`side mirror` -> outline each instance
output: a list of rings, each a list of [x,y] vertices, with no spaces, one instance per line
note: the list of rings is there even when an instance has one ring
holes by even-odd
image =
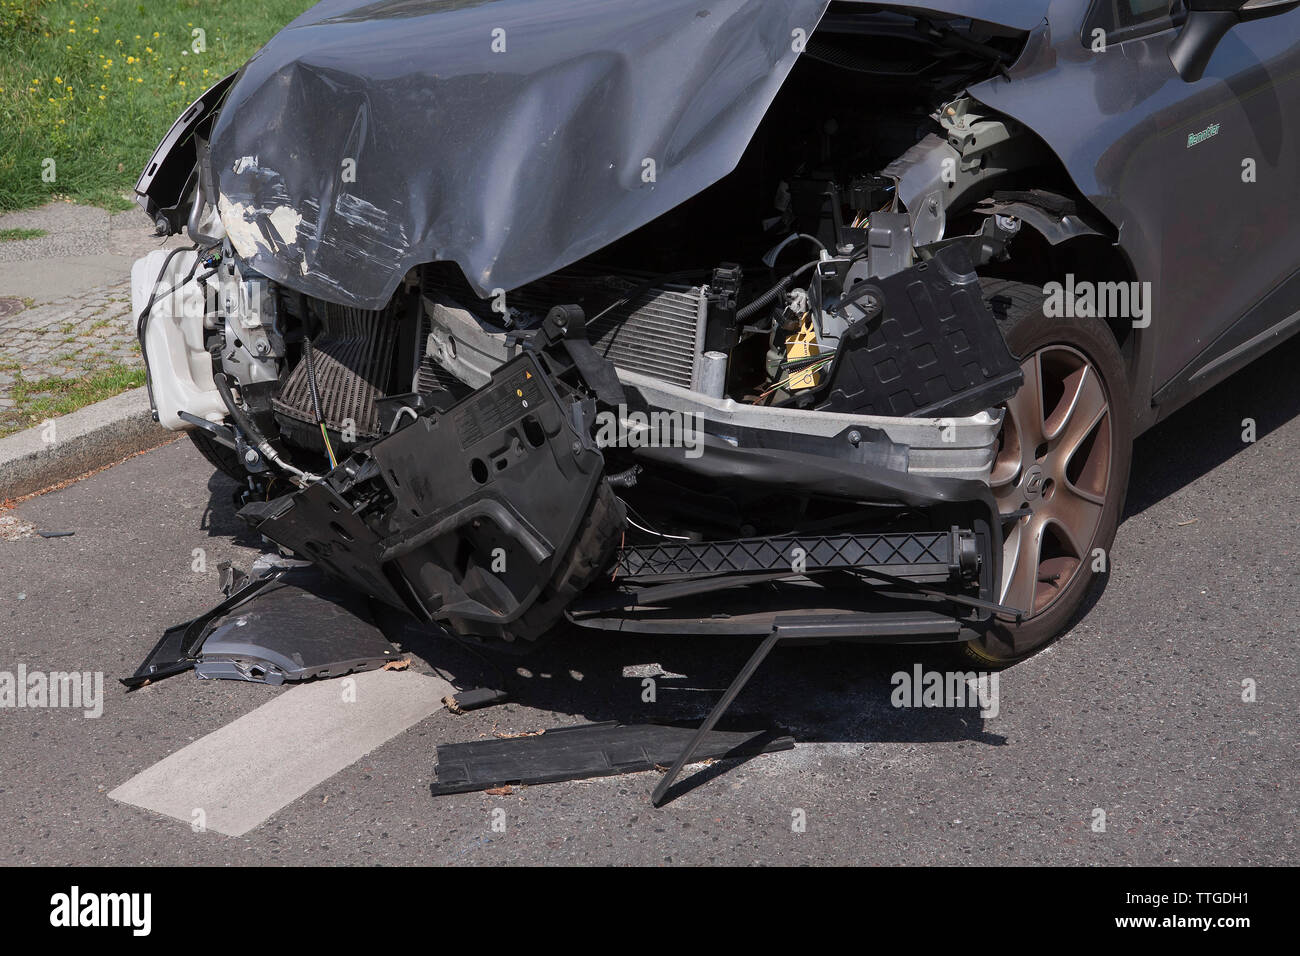
[[[1228,30],[1239,22],[1277,15],[1300,7],[1300,0],[1187,0],[1188,13],[1184,25],[1171,44],[1168,53],[1171,62],[1181,78],[1188,82],[1193,82],[1201,78],[1216,47]]]

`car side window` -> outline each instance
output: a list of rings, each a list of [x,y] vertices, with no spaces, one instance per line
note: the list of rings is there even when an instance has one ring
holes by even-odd
[[[1081,38],[1085,46],[1094,48],[1100,34],[1106,44],[1117,43],[1166,30],[1183,22],[1186,14],[1184,0],[1094,0],[1084,21]]]

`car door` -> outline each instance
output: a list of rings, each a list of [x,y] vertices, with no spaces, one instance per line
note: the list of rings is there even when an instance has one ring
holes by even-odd
[[[1300,264],[1300,18],[1299,10],[1266,19],[1238,24],[1219,43],[1202,79],[1187,84],[1175,74],[1166,56],[1148,64],[1179,95],[1155,115],[1157,131],[1143,159],[1162,171],[1159,198],[1161,298],[1156,304],[1153,384],[1157,389],[1176,378],[1190,376],[1267,326],[1300,310],[1300,287],[1295,280]],[[1266,310],[1257,308],[1273,292],[1282,297]],[[1148,200],[1136,195],[1129,202],[1136,206]]]

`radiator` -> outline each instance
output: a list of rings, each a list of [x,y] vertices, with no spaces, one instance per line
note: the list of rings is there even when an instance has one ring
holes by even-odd
[[[311,299],[312,310],[322,318],[323,330],[313,342],[313,361],[322,416],[328,428],[342,432],[350,419],[358,437],[373,438],[379,435],[379,422],[375,399],[383,397],[391,371],[398,324],[391,307],[381,310],[362,310]],[[272,401],[275,411],[297,420],[313,424],[317,421],[311,398],[306,362],[300,361],[292,371],[279,395]]]
[[[619,368],[641,373],[667,383],[691,389],[698,384],[699,357],[703,344],[708,301],[704,289],[693,285],[652,285],[653,275],[609,272],[588,267],[572,267],[505,294],[505,302],[525,327],[540,321],[551,307],[562,304],[581,305],[588,321],[587,336],[595,349]],[[476,298],[456,270],[427,268],[423,278],[426,294],[437,290],[486,317],[491,317],[490,303]]]

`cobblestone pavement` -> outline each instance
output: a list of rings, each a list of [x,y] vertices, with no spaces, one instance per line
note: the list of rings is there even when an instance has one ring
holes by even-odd
[[[14,385],[20,381],[31,387],[53,379],[79,379],[115,368],[142,369],[143,365],[131,314],[129,274],[132,261],[152,249],[185,243],[178,237],[164,242],[153,235],[148,219],[138,209],[113,214],[98,208],[57,201],[38,208],[0,215],[0,229],[21,228],[43,230],[43,237],[0,242],[0,419],[15,409]]]
[[[32,385],[51,378],[77,378],[118,365],[134,368],[144,367],[131,316],[129,280],[93,292],[66,296],[46,304],[36,305],[32,301],[12,298],[0,301],[0,394],[0,410],[12,408],[11,389],[19,377]],[[3,315],[15,302],[17,310]]]

